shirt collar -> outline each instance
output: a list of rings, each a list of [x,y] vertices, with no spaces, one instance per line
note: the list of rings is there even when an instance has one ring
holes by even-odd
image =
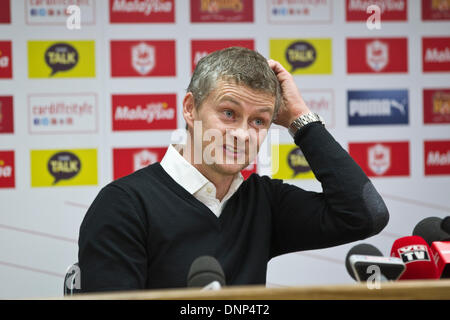
[[[163,168],[174,180],[191,194],[194,194],[207,184],[211,182],[204,176],[191,164],[186,160],[172,144],[170,144],[160,164]],[[234,178],[227,195],[231,196],[239,187],[244,180],[242,174],[239,172]]]

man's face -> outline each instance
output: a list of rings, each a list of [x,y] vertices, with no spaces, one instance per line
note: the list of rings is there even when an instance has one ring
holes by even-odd
[[[201,132],[201,136],[197,134],[194,125],[195,152],[201,152],[203,164],[218,173],[226,175],[234,175],[250,164],[255,158],[270,126],[274,111],[275,97],[269,94],[260,92],[241,85],[226,81],[218,81],[217,86],[203,102],[201,106],[194,110],[194,121],[201,121],[201,130],[197,129],[197,133]]]

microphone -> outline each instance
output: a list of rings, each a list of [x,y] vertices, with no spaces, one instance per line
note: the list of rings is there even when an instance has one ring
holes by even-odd
[[[225,277],[224,272],[218,261],[214,257],[208,256],[202,256],[195,259],[190,268],[188,273],[187,282],[187,287],[203,287],[202,291],[203,290],[218,290],[225,285]]]
[[[443,223],[443,219],[436,217],[427,217],[419,222],[415,227],[412,234],[413,235],[421,237],[426,241],[429,246],[432,246],[432,243],[436,241],[450,241],[450,234],[448,233],[441,227]],[[444,226],[445,228],[450,222],[448,218]]]
[[[449,234],[450,234],[450,216],[448,216],[444,218],[441,222],[441,229]]]
[[[400,258],[387,257],[383,257],[383,254],[377,248],[372,245],[363,243],[364,244],[359,244],[350,249],[346,257],[346,267],[347,271],[353,279],[360,282],[363,281],[367,281],[371,275],[369,267],[376,266],[379,268],[381,275],[381,281],[388,281],[397,280],[405,270],[405,265]]]
[[[399,280],[420,279],[434,279],[438,278],[438,274],[435,262],[429,246],[423,238],[419,236],[405,236],[394,241],[391,251],[391,257],[400,257],[406,266],[405,272],[400,276]]]
[[[450,221],[450,217],[446,217],[444,220],[436,217],[430,217],[424,219],[418,223],[414,229],[413,234],[424,238],[431,248],[431,253],[437,268],[438,277],[443,278],[450,278],[450,233],[446,232],[449,227]]]

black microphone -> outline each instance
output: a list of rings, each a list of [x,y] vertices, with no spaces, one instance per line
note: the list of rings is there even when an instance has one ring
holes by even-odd
[[[441,229],[446,232],[450,234],[450,216],[448,216],[444,218],[441,222]]]
[[[375,266],[379,268],[381,281],[396,280],[399,278],[406,268],[404,263],[400,258],[390,257],[384,257],[380,250],[372,245],[363,243],[364,244],[359,244],[350,249],[347,254],[345,263],[347,271],[352,278],[357,281],[367,281],[371,275],[371,267]]]
[[[448,228],[449,220],[450,216],[443,219],[436,217],[429,217],[420,221],[413,230],[413,234],[424,238],[431,248],[431,253],[433,257],[433,260],[437,269],[437,274],[439,278],[450,278],[450,233],[446,232]]]
[[[433,242],[438,241],[450,241],[450,234],[444,231],[441,227],[443,220],[438,217],[427,217],[419,222],[415,227],[413,231],[412,235],[422,237],[428,244],[431,248]]]
[[[203,287],[204,290],[216,290],[220,288],[225,285],[225,275],[223,270],[218,261],[214,257],[210,256],[202,256],[195,259],[190,268],[187,279],[187,287]]]

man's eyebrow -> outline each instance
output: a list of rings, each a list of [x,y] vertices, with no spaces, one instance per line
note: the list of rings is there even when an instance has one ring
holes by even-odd
[[[218,101],[220,104],[220,102],[224,102],[225,101],[230,102],[239,106],[241,106],[241,103],[233,98],[229,96],[225,96],[221,97]]]
[[[258,109],[255,111],[259,113],[263,113],[266,112],[271,113],[273,112],[273,108],[269,107],[263,107]]]
[[[220,103],[225,101],[226,102],[230,102],[236,105],[241,107],[241,103],[235,99],[229,96],[223,96],[217,101]],[[261,113],[266,113],[264,112],[270,113],[274,112],[272,107],[261,107],[256,110],[256,112]]]

